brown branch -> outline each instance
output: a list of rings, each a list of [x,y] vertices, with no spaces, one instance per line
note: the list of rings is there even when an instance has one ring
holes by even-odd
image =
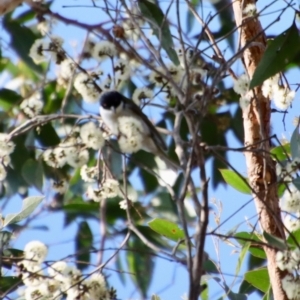
[[[277,182],[275,167],[270,154],[270,144],[268,140],[270,133],[270,119],[271,113],[269,100],[262,95],[261,85],[252,90],[253,94],[250,105],[243,110],[243,118],[245,138],[245,147],[251,147],[252,151],[245,152],[249,182],[253,192],[253,195],[262,230],[283,239],[285,238],[280,215],[279,201],[277,193]],[[262,57],[267,45],[265,35],[257,16],[250,17],[243,15],[243,11],[248,4],[255,5],[255,0],[233,0],[233,7],[236,23],[239,29],[240,39],[240,45],[242,48],[249,45],[243,52],[243,63],[246,71],[251,79]],[[274,295],[274,299],[287,299],[281,285],[281,279],[287,274],[278,269],[276,265],[276,250],[265,246],[264,248],[268,262],[268,269],[271,283]],[[262,153],[256,150],[263,150],[264,156]]]

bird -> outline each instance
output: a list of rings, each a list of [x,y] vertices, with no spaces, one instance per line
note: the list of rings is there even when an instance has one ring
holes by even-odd
[[[134,102],[117,91],[111,90],[102,93],[100,97],[100,114],[103,121],[110,131],[112,135],[115,135],[118,139],[124,130],[121,133],[119,120],[123,117],[130,117],[134,120],[137,120],[141,126],[137,129],[141,134],[141,146],[140,148],[157,156],[165,162],[167,167],[175,171],[179,170],[179,166],[169,158],[166,152],[167,148],[165,143],[155,127],[148,118]]]

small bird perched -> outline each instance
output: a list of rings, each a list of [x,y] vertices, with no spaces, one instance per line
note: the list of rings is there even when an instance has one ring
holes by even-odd
[[[103,92],[100,98],[100,114],[104,123],[110,130],[112,134],[118,137],[121,150],[126,153],[131,153],[142,149],[159,157],[166,163],[167,167],[177,171],[178,165],[169,159],[165,152],[167,148],[164,141],[154,126],[148,118],[134,102],[116,91]]]

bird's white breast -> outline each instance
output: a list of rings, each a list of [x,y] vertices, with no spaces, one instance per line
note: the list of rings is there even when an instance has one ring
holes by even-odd
[[[100,107],[100,114],[104,123],[109,129],[113,135],[118,136],[119,132],[118,125],[118,115],[116,111],[114,110],[109,110],[105,109],[102,107]]]

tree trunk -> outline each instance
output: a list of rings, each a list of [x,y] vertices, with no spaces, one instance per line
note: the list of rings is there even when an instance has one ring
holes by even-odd
[[[275,165],[270,155],[270,142],[268,138],[270,137],[270,118],[271,114],[270,107],[270,100],[263,96],[260,85],[252,90],[253,94],[250,105],[243,109],[243,120],[245,139],[245,146],[252,150],[245,153],[249,182],[253,190],[253,195],[259,219],[260,225],[262,230],[274,236],[284,239],[285,237],[280,214],[279,201],[277,193],[277,183]],[[244,64],[246,72],[251,80],[255,70],[262,57],[266,47],[266,38],[258,18],[259,17],[243,15],[243,11],[246,6],[250,4],[255,5],[256,1],[250,0],[232,0],[236,23],[239,30],[239,40],[241,48],[248,45],[242,54]],[[281,279],[285,276],[286,272],[280,271],[276,266],[276,250],[269,247],[264,247],[268,262],[268,270],[275,300],[287,299],[286,295],[281,286]]]

